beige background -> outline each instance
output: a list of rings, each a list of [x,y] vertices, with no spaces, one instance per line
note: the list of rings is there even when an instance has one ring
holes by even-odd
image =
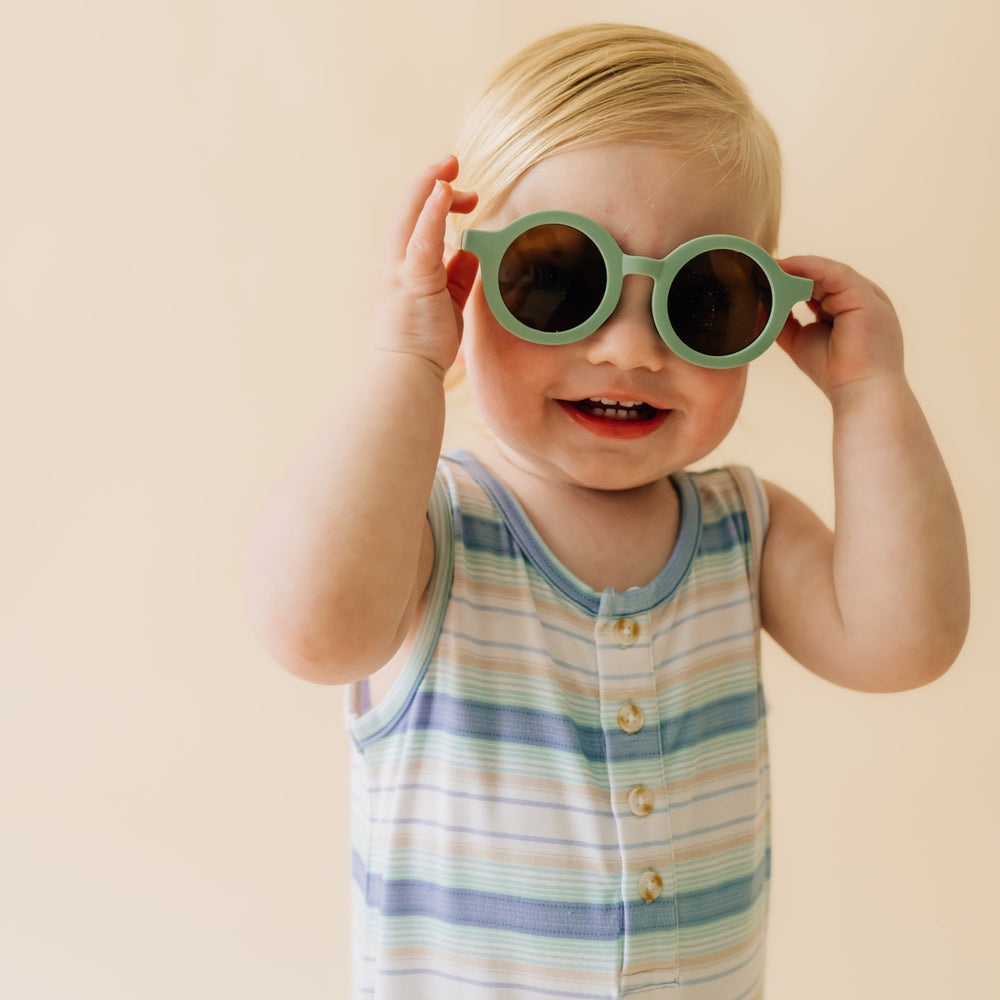
[[[591,19],[639,20],[701,40],[731,60],[782,135],[788,169],[783,252],[819,252],[851,261],[893,294],[907,331],[909,373],[938,433],[968,516],[975,592],[974,627],[959,665],[932,687],[891,698],[851,694],[817,681],[769,647],[766,671],[773,748],[775,857],[769,993],[770,1000],[985,997],[994,989],[1000,871],[997,864],[1000,682],[989,630],[997,620],[998,252],[998,5],[989,0],[920,4],[898,0],[675,2],[668,0],[507,0],[503,3],[347,3],[319,0],[0,0],[0,679],[0,995],[11,998],[316,1000],[346,995],[347,937],[346,749],[339,691],[308,686],[273,667],[248,634],[241,606],[241,560],[248,531],[264,494],[349,380],[364,343],[382,230],[411,175],[450,149],[457,124],[496,63],[539,33]],[[830,515],[829,424],[825,403],[777,352],[756,364],[743,420],[720,457],[747,460]]]

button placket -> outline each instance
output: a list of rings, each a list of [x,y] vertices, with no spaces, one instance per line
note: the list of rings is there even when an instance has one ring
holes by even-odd
[[[678,946],[673,880],[669,808],[665,797],[659,712],[649,615],[615,615],[606,616],[599,624],[597,633],[603,717],[608,751],[608,771],[620,847],[620,889],[624,915],[621,979],[623,989],[638,988],[652,975],[658,983],[667,984],[676,973]],[[651,933],[657,937],[656,951],[661,957],[654,973],[644,957],[649,955]],[[669,907],[658,917],[646,907]]]

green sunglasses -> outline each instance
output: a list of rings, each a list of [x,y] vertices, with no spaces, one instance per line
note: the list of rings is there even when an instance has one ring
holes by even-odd
[[[684,243],[662,259],[626,255],[606,229],[584,216],[562,211],[546,211],[523,216],[498,231],[466,230],[462,237],[462,248],[478,256],[486,301],[499,323],[511,333],[532,343],[558,345],[578,341],[592,334],[611,316],[620,298],[624,275],[637,274],[653,278],[652,315],[660,337],[675,354],[699,366],[718,369],[738,367],[758,357],[778,336],[794,304],[811,298],[813,282],[787,274],[767,252],[747,239],[725,235],[706,235]]]

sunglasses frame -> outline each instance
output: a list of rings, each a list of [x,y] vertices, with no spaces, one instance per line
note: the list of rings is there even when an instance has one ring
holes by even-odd
[[[478,257],[486,301],[495,317],[505,329],[522,339],[538,344],[561,345],[579,341],[592,334],[612,315],[620,299],[624,276],[635,274],[653,278],[652,313],[657,332],[670,350],[685,360],[702,367],[717,369],[735,368],[748,363],[759,356],[775,341],[794,305],[811,297],[813,284],[812,280],[786,274],[768,252],[750,240],[730,235],[705,235],[686,242],[661,259],[627,255],[608,231],[588,217],[565,211],[551,210],[528,214],[497,230],[468,229],[462,233],[461,248]],[[499,268],[504,255],[515,239],[532,228],[552,224],[568,226],[584,234],[595,244],[604,261],[607,277],[605,292],[593,314],[580,324],[568,330],[551,333],[536,330],[520,322],[504,304],[499,287]],[[667,302],[672,282],[683,267],[702,252],[726,248],[744,254],[759,266],[770,283],[772,301],[771,312],[765,325],[754,341],[737,352],[727,355],[703,354],[682,341],[670,323]]]

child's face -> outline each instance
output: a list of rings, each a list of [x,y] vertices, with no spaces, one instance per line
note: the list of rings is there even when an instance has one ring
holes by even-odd
[[[628,275],[617,310],[595,334],[575,343],[557,346],[529,343],[504,330],[488,309],[479,279],[468,303],[463,344],[470,386],[479,410],[505,458],[524,470],[554,481],[605,490],[621,490],[646,485],[703,458],[725,438],[737,418],[745,389],[746,368],[712,370],[695,366],[673,354],[658,336],[650,311],[651,279]],[[609,230],[627,254],[661,258],[687,240],[718,232],[756,240],[761,221],[735,182],[722,180],[701,163],[659,146],[616,144],[570,151],[550,157],[526,173],[497,214],[480,225],[491,230],[531,212],[558,208],[586,215]],[[620,408],[587,401],[600,400],[647,404],[636,418]]]

